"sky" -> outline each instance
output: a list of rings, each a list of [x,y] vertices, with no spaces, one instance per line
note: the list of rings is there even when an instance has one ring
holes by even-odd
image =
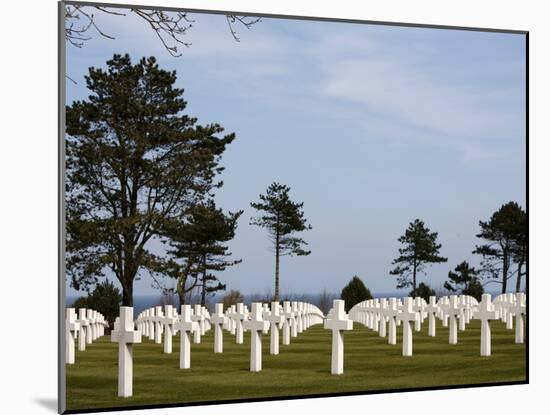
[[[185,89],[186,113],[198,118],[198,124],[218,123],[237,136],[222,157],[224,187],[216,193],[216,203],[227,211],[244,210],[229,249],[243,262],[218,275],[228,288],[248,293],[273,292],[274,259],[265,230],[248,224],[255,211],[249,206],[274,180],[291,187],[291,199],[304,203],[304,213],[313,229],[302,234],[312,254],[306,257],[283,257],[281,264],[281,292],[290,293],[339,292],[354,275],[358,275],[374,294],[396,292],[396,278],[388,274],[400,246],[397,240],[416,217],[439,234],[440,252],[449,262],[430,266],[418,280],[440,289],[449,271],[465,259],[477,267],[481,258],[471,253],[478,243],[479,220],[487,220],[504,202],[515,201],[525,208],[526,194],[525,78],[525,36],[513,34],[264,18],[250,29],[237,26],[240,43],[232,39],[224,15],[190,14],[195,23],[184,39],[192,44],[179,58],[171,57],[145,22],[130,13],[124,17],[96,13],[98,27],[116,39],[112,40],[94,34],[80,49],[67,44],[67,73],[77,84],[67,80],[67,103],[89,96],[83,77],[91,66],[102,67],[116,53],[129,53],[134,61],[144,56],[155,56],[161,68],[178,72],[177,86]],[[155,294],[149,276],[144,272],[134,286],[134,295]],[[67,296],[79,294],[68,287]]]

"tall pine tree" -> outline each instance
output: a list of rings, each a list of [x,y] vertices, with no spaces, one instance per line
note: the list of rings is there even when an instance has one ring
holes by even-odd
[[[469,295],[475,298],[479,301],[481,301],[481,297],[484,291],[483,287],[479,279],[479,271],[469,265],[468,261],[464,261],[455,267],[454,271],[449,271],[448,276],[448,280],[444,284],[445,289],[451,292],[459,292],[465,295]]]
[[[480,221],[479,224],[481,231],[475,236],[487,242],[481,245],[477,245],[473,253],[482,255],[483,259],[482,266],[482,272],[489,278],[498,282],[501,286],[501,293],[507,292],[507,282],[512,276],[510,269],[513,261],[518,260],[522,266],[526,258],[522,252],[523,248],[517,245],[525,246],[525,253],[527,244],[526,235],[526,218],[525,213],[521,207],[515,202],[511,201],[503,205],[495,212],[494,212],[488,222]]]
[[[156,239],[165,222],[180,217],[209,191],[216,186],[215,177],[222,169],[219,165],[219,160],[227,145],[233,141],[234,134],[217,137],[224,129],[216,124],[201,126],[196,124],[196,120],[182,113],[186,107],[182,89],[175,87],[176,73],[160,69],[154,57],[144,58],[133,65],[129,56],[114,55],[105,68],[90,68],[85,80],[90,94],[87,100],[77,101],[66,108],[66,188],[67,272],[75,289],[86,288],[108,273],[113,273],[122,285],[123,306],[133,305],[133,284],[140,271],[158,272],[163,260],[150,250],[149,242]]]
[[[302,256],[309,255],[311,251],[306,250],[302,247],[307,244],[304,240],[296,236],[296,233],[312,229],[305,219],[303,209],[303,203],[296,203],[291,200],[289,195],[290,187],[274,182],[268,188],[265,195],[259,195],[260,202],[251,203],[252,207],[259,211],[260,216],[251,219],[251,224],[267,229],[273,248],[275,255],[275,285],[274,300],[279,302],[280,292],[280,258],[287,255],[294,256],[292,255]]]
[[[175,287],[182,305],[185,301],[185,294],[197,286],[200,290],[201,296],[201,304],[205,305],[207,295],[220,290],[224,290],[226,286],[220,282],[217,274],[228,267],[241,263],[242,259],[234,260],[228,259],[232,254],[224,243],[234,238],[238,220],[243,211],[225,214],[221,208],[217,208],[213,200],[209,200],[192,207],[188,210],[185,221],[173,221],[166,226],[166,233],[171,238],[167,241],[170,246],[166,274],[175,279],[177,283]]]
[[[397,240],[405,246],[399,249],[399,256],[391,263],[396,266],[389,274],[397,276],[397,288],[413,287],[412,293],[415,295],[417,288],[417,277],[419,273],[424,273],[426,266],[430,264],[446,262],[447,258],[439,256],[439,251],[442,245],[437,243],[438,232],[432,232],[425,226],[423,221],[418,219],[410,223],[404,234]]]

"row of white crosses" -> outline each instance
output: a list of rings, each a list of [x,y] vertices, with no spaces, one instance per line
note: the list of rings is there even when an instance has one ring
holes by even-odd
[[[443,297],[437,301],[435,296],[430,297],[428,304],[421,298],[406,298],[402,301],[395,298],[386,299],[382,298],[369,300],[359,303],[350,310],[350,315],[352,320],[362,323],[370,329],[377,331],[381,337],[388,337],[388,344],[396,345],[396,326],[403,323],[403,345],[402,352],[403,356],[412,356],[413,325],[415,331],[420,331],[424,320],[428,317],[428,335],[434,338],[436,334],[436,318],[441,319],[443,326],[449,328],[449,344],[458,344],[458,331],[464,331],[472,318],[479,319],[481,323],[480,356],[491,356],[490,328],[489,321],[500,318],[506,323],[508,328],[512,329],[513,320],[515,316],[516,324],[516,343],[523,343],[524,329],[525,301],[525,293],[499,295],[492,304],[490,294],[483,294],[481,305],[472,297],[464,295],[458,296],[454,295]]]
[[[91,343],[100,337],[104,335],[105,329],[108,325],[103,315],[95,310],[82,308],[79,309],[77,314],[75,308],[66,308],[65,327],[66,364],[75,364],[75,344],[78,339],[78,348],[80,352],[86,350],[86,345]]]
[[[248,330],[251,334],[250,361],[250,370],[256,372],[262,370],[262,334],[271,332],[270,354],[279,354],[279,329],[283,329],[283,344],[290,345],[290,338],[295,337],[312,325],[323,322],[323,314],[318,308],[310,304],[299,302],[284,302],[282,306],[279,302],[273,302],[271,306],[259,303],[252,303],[251,313],[242,302],[232,306],[224,313],[222,304],[215,304],[215,313],[211,316],[206,308],[196,304],[194,308],[189,305],[182,305],[180,316],[171,305],[153,307],[140,313],[134,324],[132,307],[121,307],[119,316],[115,321],[115,328],[111,335],[111,341],[119,343],[119,373],[118,396],[123,397],[132,396],[132,344],[141,342],[142,334],[160,344],[164,336],[164,353],[172,353],[172,336],[180,332],[180,369],[187,369],[191,367],[191,335],[196,343],[200,343],[202,335],[214,325],[214,353],[223,353],[223,329],[236,336],[236,344],[243,344],[243,331]]]

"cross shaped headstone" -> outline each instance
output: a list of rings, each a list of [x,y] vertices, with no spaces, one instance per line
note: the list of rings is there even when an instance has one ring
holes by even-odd
[[[324,328],[332,330],[332,341],[331,364],[331,374],[336,375],[342,374],[344,369],[344,345],[343,332],[346,330],[353,330],[353,321],[349,319],[345,312],[345,305],[344,300],[333,300],[333,307],[329,313],[324,323]]]
[[[80,326],[78,338],[78,347],[79,351],[86,351],[86,335],[88,331],[87,327],[89,323],[86,317],[87,316],[86,309],[80,308],[78,311],[79,318],[78,318],[77,322]]]
[[[173,327],[177,319],[173,315],[173,305],[165,305],[164,316],[162,319],[162,323],[164,326],[164,353],[168,354],[172,353],[172,347]]]
[[[481,320],[481,330],[480,353],[481,356],[491,356],[491,339],[490,320],[494,320],[499,318],[499,314],[491,303],[491,294],[483,294],[481,303],[479,305],[477,311],[474,311],[473,318]]]
[[[79,330],[80,326],[76,319],[76,313],[74,308],[67,308],[66,311],[65,329],[66,333],[66,364],[75,364],[75,340],[76,332]]]
[[[120,307],[119,327],[111,333],[111,342],[119,342],[118,363],[118,397],[130,397],[133,393],[133,366],[132,353],[133,343],[141,343],[141,332],[134,329],[133,312],[133,307],[123,307]]]
[[[379,317],[379,336],[382,337],[386,337],[387,330],[386,319],[386,312],[388,304],[387,299],[385,298],[381,298],[380,300]]]
[[[244,329],[243,322],[246,318],[247,317],[247,313],[245,312],[244,305],[243,303],[238,303],[237,305],[236,312],[234,315],[236,322],[236,344],[243,344],[243,337],[244,339],[243,333]]]
[[[515,309],[514,312],[516,321],[515,342],[517,344],[524,344],[524,317],[523,317],[526,312],[526,297],[524,293],[518,292],[516,295]]]
[[[425,306],[423,298],[419,297],[414,298],[413,311],[415,311],[419,313],[419,317],[420,318],[415,321],[415,331],[421,331],[421,329],[422,323],[424,318]]]
[[[89,309],[86,309],[86,318],[88,322],[88,325],[86,325],[86,342],[87,344],[91,344],[93,340],[93,310]]]
[[[283,312],[282,314],[284,318],[283,325],[283,337],[282,341],[283,345],[290,345],[290,332],[291,326],[294,316],[293,311],[292,313],[291,305],[289,301],[283,301]]]
[[[298,333],[298,325],[299,317],[298,302],[296,301],[292,301],[291,304],[291,308],[293,316],[292,322],[291,325],[291,337],[297,337]]]
[[[399,312],[397,300],[395,297],[389,298],[389,304],[386,310],[385,309],[385,314],[388,318],[388,344],[393,345],[397,344],[396,325],[396,317],[398,316]]]
[[[261,336],[266,327],[269,327],[269,322],[263,320],[262,315],[262,303],[252,303],[252,312],[249,320],[244,321],[245,328],[250,331],[251,338],[250,361],[250,371],[257,372],[262,370],[262,353]]]
[[[443,304],[442,307],[446,314],[449,318],[449,344],[458,344],[457,317],[460,313],[462,308],[458,303],[458,299],[456,295],[450,295],[448,304]]]
[[[412,356],[413,352],[413,334],[412,323],[414,323],[420,318],[419,313],[413,310],[413,299],[410,297],[406,297],[403,303],[403,307],[401,313],[397,316],[398,320],[403,321],[403,337],[402,356]]]
[[[186,369],[190,368],[191,347],[190,344],[190,333],[195,332],[200,330],[198,323],[191,320],[191,309],[190,305],[181,305],[181,316],[179,321],[174,325],[180,333],[180,369]]]
[[[203,333],[204,329],[204,317],[202,313],[202,309],[201,305],[197,304],[194,307],[194,312],[192,315],[191,319],[196,322],[199,328],[199,329],[194,332],[194,343],[196,344],[200,344],[201,342],[201,337]]]
[[[226,322],[227,318],[223,312],[223,304],[218,302],[215,306],[215,313],[211,317],[211,321],[214,325],[214,353],[223,353],[223,331],[222,327]]]
[[[270,323],[270,355],[279,355],[279,326],[284,322],[284,317],[280,313],[280,309],[279,302],[274,301],[271,305],[271,312],[267,316],[266,320]]]
[[[437,305],[437,301],[436,296],[429,296],[429,303],[426,305],[425,310],[428,314],[428,336],[432,337],[436,337],[436,315],[439,311],[439,306]]]

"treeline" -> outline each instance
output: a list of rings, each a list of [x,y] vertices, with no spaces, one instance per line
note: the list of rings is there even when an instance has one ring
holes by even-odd
[[[244,211],[225,212],[215,204],[215,192],[224,185],[219,176],[224,170],[220,163],[223,153],[236,137],[234,133],[223,135],[224,129],[216,123],[204,125],[197,124],[197,119],[183,113],[187,104],[183,97],[183,89],[175,87],[176,73],[160,69],[154,57],[144,58],[133,65],[129,56],[114,55],[104,68],[91,67],[85,79],[90,94],[88,99],[74,102],[66,108],[66,257],[67,275],[76,290],[90,290],[106,275],[114,275],[122,287],[122,305],[133,306],[133,286],[141,274],[148,273],[165,295],[176,294],[181,305],[190,293],[199,290],[202,305],[206,303],[206,297],[227,287],[219,279],[220,273],[243,260],[234,258],[226,244],[235,237],[238,221]],[[249,223],[267,230],[275,256],[275,298],[279,298],[279,277],[280,257],[288,255],[304,256],[311,253],[304,248],[307,244],[297,233],[311,228],[304,217],[301,203],[293,202],[289,196],[290,187],[274,182],[251,206],[259,213]],[[162,254],[152,247],[164,246]]]

